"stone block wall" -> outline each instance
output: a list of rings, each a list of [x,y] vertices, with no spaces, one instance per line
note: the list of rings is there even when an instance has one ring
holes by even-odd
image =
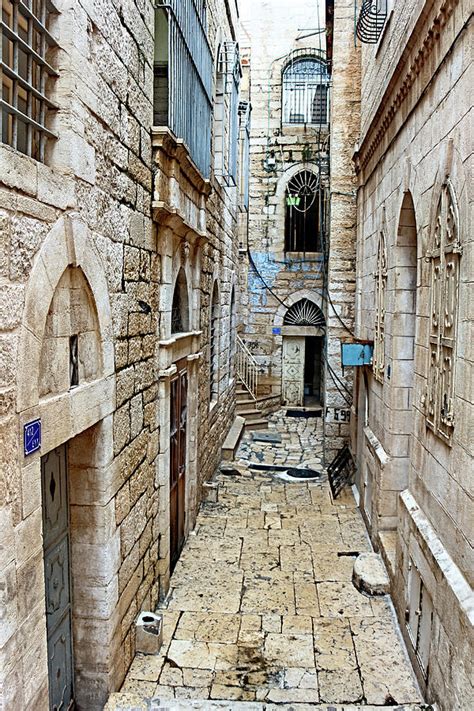
[[[473,704],[467,659],[472,657],[472,507],[469,478],[472,467],[472,383],[468,374],[472,369],[472,319],[465,307],[472,291],[470,215],[472,198],[468,177],[472,161],[466,139],[469,121],[467,48],[469,12],[462,3],[427,2],[396,6],[378,46],[362,48],[362,120],[359,150],[355,157],[359,172],[357,256],[356,333],[361,339],[375,339],[375,282],[377,243],[382,230],[387,244],[387,285],[385,305],[385,369],[382,381],[376,380],[368,367],[358,380],[359,401],[357,447],[361,496],[375,544],[391,562],[394,598],[404,635],[421,683],[426,687],[427,702],[435,702],[443,709],[466,708]],[[454,362],[452,367],[454,426],[450,442],[431,430],[427,421],[427,396],[432,368],[429,352],[432,293],[429,254],[436,223],[439,198],[448,184],[455,205],[453,217],[459,232],[460,249]],[[427,650],[423,665],[416,645],[421,644],[409,634],[405,612],[413,603],[414,570],[433,610],[424,620]]]
[[[161,487],[166,455],[162,425],[169,413],[169,402],[161,398],[159,372],[162,355],[162,326],[172,308],[163,301],[163,277],[170,269],[160,245],[161,233],[152,206],[154,195],[151,128],[153,113],[154,6],[153,2],[101,3],[66,0],[55,3],[59,14],[52,16],[51,31],[60,45],[51,60],[59,76],[53,81],[51,98],[60,108],[51,116],[51,128],[59,138],[48,142],[44,165],[0,144],[0,504],[0,571],[4,610],[0,646],[0,704],[5,710],[48,707],[48,685],[42,528],[41,456],[67,442],[68,462],[74,657],[77,707],[91,710],[102,708],[109,692],[118,688],[135,652],[134,622],[140,610],[153,609],[165,591],[162,559],[169,546],[162,524],[168,504]],[[233,411],[233,382],[229,375],[229,314],[231,290],[235,282],[236,244],[235,194],[219,185],[211,175],[212,196],[205,202],[195,199],[195,219],[206,228],[202,236],[207,262],[201,273],[199,249],[189,254],[194,258],[195,293],[202,293],[202,302],[196,301],[195,352],[202,354],[194,366],[203,392],[192,402],[199,425],[188,456],[200,478],[190,494],[189,527],[193,525],[200,494],[198,484],[213,475]],[[204,393],[209,380],[208,303],[214,278],[221,283],[220,398],[212,413]],[[42,422],[42,448],[29,456],[23,454],[23,425],[37,418]],[[69,336],[79,334],[79,385],[69,389]],[[208,19],[211,42],[216,42],[217,28],[227,21],[224,1],[209,3]],[[162,200],[170,193],[171,178],[160,186]]]
[[[293,4],[290,14],[286,4],[279,1],[272,4],[271,12],[266,4],[255,6],[246,0],[240,4],[244,33],[243,38],[246,48],[248,42],[251,77],[250,200],[248,235],[249,258],[242,250],[240,273],[247,276],[242,295],[242,336],[260,366],[261,394],[281,394],[282,337],[272,331],[282,319],[281,310],[286,311],[293,302],[287,300],[297,294],[312,293],[323,310],[324,262],[322,253],[293,254],[285,253],[285,192],[288,181],[300,170],[308,169],[320,174],[319,153],[324,163],[320,181],[327,186],[328,134],[327,127],[282,125],[282,70],[294,51],[307,49],[325,51],[325,33],[300,39],[307,25],[325,27],[324,6],[302,0]],[[274,167],[268,167],[268,158],[275,159]]]

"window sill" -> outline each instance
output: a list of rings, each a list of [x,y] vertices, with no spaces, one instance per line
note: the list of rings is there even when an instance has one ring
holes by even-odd
[[[319,252],[317,251],[313,252],[307,251],[306,252],[300,251],[287,251],[283,253],[286,261],[319,261],[324,257],[323,252]]]

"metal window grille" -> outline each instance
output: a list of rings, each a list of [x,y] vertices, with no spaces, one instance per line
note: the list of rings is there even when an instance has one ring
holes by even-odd
[[[225,156],[223,151],[224,176],[227,184],[236,186],[237,182],[238,150],[239,140],[239,91],[241,72],[239,49],[238,44],[233,41],[224,41],[220,46],[218,67],[222,83],[222,89],[224,94],[222,104],[222,121],[228,125],[222,125],[222,133],[227,139],[224,143],[226,147]],[[228,104],[229,108],[227,118],[225,95],[230,95]]]
[[[374,44],[378,42],[387,18],[387,0],[364,0],[357,20],[356,31],[357,37],[364,43],[370,43]]]
[[[282,119],[284,124],[305,124],[316,125],[328,123],[329,111],[329,76],[327,70],[326,63],[313,57],[303,57],[291,61],[283,71],[283,115]]]
[[[250,154],[250,130],[251,106],[249,101],[239,101],[240,133],[240,205],[244,210],[248,211],[249,207],[249,176]]]
[[[211,306],[210,342],[210,397],[211,401],[217,400],[218,396],[218,330],[219,316],[219,299],[217,286],[215,284],[213,292]]]
[[[184,140],[190,152],[191,157],[206,179],[210,172],[211,148],[212,73],[212,56],[205,29],[205,3],[201,0],[157,0],[157,5],[168,11],[168,55],[167,80],[168,95],[167,124],[176,136]]]
[[[323,246],[325,237],[325,191],[321,186],[318,176],[311,171],[303,170],[292,177],[288,184],[286,192],[285,239],[285,252],[320,252]]]
[[[48,111],[57,107],[47,96],[47,81],[59,75],[48,62],[50,51],[58,45],[48,30],[50,15],[56,11],[50,0],[2,0],[1,35],[1,67],[2,89],[0,118],[2,142],[43,162],[46,138],[56,136],[46,126]]]

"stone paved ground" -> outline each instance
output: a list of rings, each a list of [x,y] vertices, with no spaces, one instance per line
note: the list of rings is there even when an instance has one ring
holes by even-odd
[[[334,502],[327,483],[282,482],[269,472],[252,470],[248,464],[261,463],[321,466],[321,419],[284,418],[280,412],[272,418],[271,429],[282,434],[282,444],[256,443],[248,434],[239,448],[237,470],[218,473],[218,503],[203,503],[195,531],[189,538],[172,577],[170,593],[164,607],[164,642],[159,657],[136,655],[121,691],[129,696],[116,695],[107,708],[141,708],[138,701],[155,698],[142,708],[160,708],[160,700],[182,699],[242,701],[271,703],[334,704],[413,704],[422,700],[400,637],[389,597],[371,599],[359,593],[351,583],[354,553],[371,550],[359,512],[349,490]]]

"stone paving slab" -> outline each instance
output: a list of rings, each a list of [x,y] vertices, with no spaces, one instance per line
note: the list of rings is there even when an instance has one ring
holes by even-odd
[[[273,477],[271,472],[250,470],[248,463],[262,460],[269,463],[310,460],[318,467],[321,459],[322,421],[276,417],[269,424],[281,434],[281,443],[253,443],[247,434],[239,447],[237,468],[218,474],[218,502],[203,502],[194,533],[189,537],[170,581],[170,592],[161,612],[164,618],[164,640],[160,654],[152,658],[137,654],[121,690],[128,696],[112,695],[107,711],[173,708],[232,709],[281,709],[332,708],[371,708],[365,704],[416,704],[422,701],[397,625],[389,596],[372,599],[358,591],[351,582],[355,555],[372,549],[350,489],[333,501],[327,482],[283,482]]]
[[[161,699],[144,699],[134,694],[127,694],[117,693],[111,695],[103,711],[234,711],[310,711],[314,709],[321,711],[380,711],[381,706],[365,705],[335,705],[304,703],[279,704],[246,702],[198,700],[176,701]],[[434,706],[428,705],[409,704],[386,707],[394,711],[433,711]]]

